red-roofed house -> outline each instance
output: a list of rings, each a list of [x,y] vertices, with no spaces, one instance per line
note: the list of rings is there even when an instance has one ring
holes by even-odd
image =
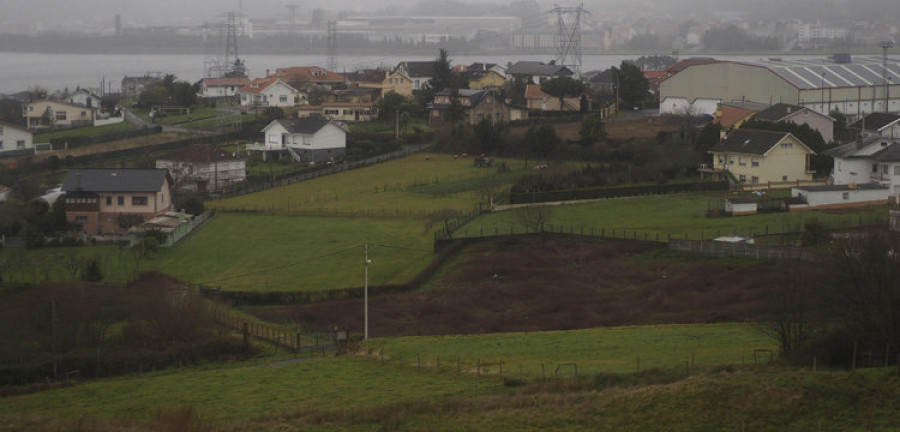
[[[348,84],[348,80],[345,76],[325,69],[317,66],[299,67],[281,68],[277,69],[273,77],[278,78],[289,84],[295,88],[306,90],[312,87],[320,87],[331,88],[337,86]]]
[[[239,78],[204,78],[201,80],[199,96],[203,98],[222,98],[238,96],[242,88],[251,84],[251,81],[244,76]]]
[[[232,153],[208,144],[194,144],[166,154],[156,160],[156,168],[166,168],[178,188],[197,191],[202,193],[207,192],[217,193],[231,188],[235,183],[244,181],[246,177],[246,161]]]
[[[291,107],[306,100],[306,95],[300,92],[280,79],[272,77],[254,79],[249,85],[243,87],[240,92],[242,109],[254,109],[270,107]]]
[[[534,84],[527,84],[526,89],[525,96],[527,108],[530,109],[546,111],[560,111],[560,98],[552,96],[542,91],[540,85]],[[564,99],[564,111],[580,111],[580,99],[576,97],[568,97]]]

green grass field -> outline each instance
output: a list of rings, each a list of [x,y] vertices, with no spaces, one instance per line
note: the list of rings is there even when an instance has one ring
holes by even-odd
[[[34,143],[49,143],[51,139],[60,139],[77,136],[93,137],[97,137],[108,134],[114,133],[131,131],[135,129],[135,126],[127,122],[124,122],[115,124],[95,127],[90,126],[63,130],[34,135]]]
[[[363,245],[369,242],[371,259],[369,283],[373,285],[404,283],[414,276],[433,259],[431,231],[421,222],[398,219],[337,218],[222,213],[186,241],[169,251],[164,251],[147,262],[146,267],[156,269],[189,282],[218,286],[228,290],[267,291],[313,291],[363,286]]]
[[[397,219],[338,218],[264,215],[244,213],[221,213],[201,229],[172,249],[163,249],[139,260],[136,250],[107,246],[97,246],[74,248],[45,248],[22,251],[3,250],[0,254],[0,271],[7,282],[60,281],[72,279],[72,261],[80,259],[97,259],[108,282],[124,282],[137,271],[157,270],[188,282],[220,287],[226,290],[269,291],[314,291],[363,286],[363,245],[369,242],[371,259],[369,284],[374,285],[405,283],[433,260],[431,231],[421,221]]]
[[[717,197],[709,194],[692,193],[655,196],[645,196],[611,199],[599,201],[548,206],[551,210],[550,219],[545,225],[549,231],[551,223],[556,231],[573,229],[577,233],[582,226],[586,230],[593,228],[597,233],[602,228],[608,235],[614,228],[620,237],[623,229],[631,232],[637,229],[641,235],[647,232],[652,240],[658,233],[663,240],[670,234],[674,237],[682,238],[687,235],[692,239],[709,239],[726,235],[760,235],[766,233],[777,233],[794,231],[806,221],[814,219],[836,227],[845,226],[850,227],[858,225],[861,217],[864,222],[874,220],[886,221],[887,206],[874,206],[839,212],[816,211],[772,213],[746,216],[711,218],[706,217],[708,201]],[[512,229],[518,232],[524,231],[516,208],[478,217],[456,233],[457,237],[485,233],[507,233]]]
[[[499,374],[499,363],[504,361],[504,374],[515,376],[521,374],[529,378],[541,377],[543,364],[545,376],[551,376],[558,366],[561,376],[572,376],[577,368],[578,374],[617,373],[633,373],[640,369],[659,368],[685,368],[685,362],[693,360],[696,367],[754,362],[754,349],[775,349],[773,342],[750,324],[715,324],[711,325],[672,325],[638,326],[547,332],[490,334],[466,336],[414,337],[374,339],[368,345],[376,356],[384,355],[408,366],[417,367],[420,360],[430,368],[435,368],[440,356],[443,368],[475,371],[479,362],[488,365],[481,372]],[[758,354],[757,359],[769,362],[768,354]]]
[[[479,379],[475,376],[442,375],[429,373],[419,374],[399,368],[387,367],[353,356],[322,358],[277,366],[175,371],[124,377],[84,383],[70,387],[3,399],[0,409],[0,423],[9,423],[9,418],[19,415],[34,415],[76,420],[82,417],[103,418],[125,418],[146,421],[160,409],[172,409],[184,406],[193,406],[203,418],[219,423],[233,423],[258,417],[299,410],[349,410],[370,408],[391,401],[437,401],[452,397],[466,397],[500,391],[502,385],[496,380]]]
[[[481,191],[486,183],[512,184],[524,171],[515,169],[499,175],[496,168],[476,168],[472,159],[454,159],[453,155],[431,154],[428,161],[420,154],[392,161],[253,194],[208,203],[209,207],[221,210],[242,210],[284,213],[361,214],[376,214],[380,216],[412,216],[425,217],[429,214],[447,210],[463,212],[470,210],[483,200]],[[516,162],[511,162],[511,166],[520,167]]]

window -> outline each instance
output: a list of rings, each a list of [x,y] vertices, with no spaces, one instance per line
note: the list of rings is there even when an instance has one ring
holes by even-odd
[[[4,148],[3,147],[3,141],[0,141],[0,149]]]
[[[886,175],[888,174],[888,164],[882,164],[881,167],[881,172]]]
[[[897,176],[900,175],[900,165],[895,165],[894,167],[894,171],[893,175]]]
[[[117,204],[120,205],[124,205],[124,197],[122,196],[118,196],[117,199]]]
[[[25,147],[25,141],[23,140],[19,140],[16,142],[18,150],[19,149],[24,149]]]
[[[751,162],[751,166],[754,167],[759,167],[759,160],[757,159],[752,159]]]
[[[286,103],[287,101],[287,97],[286,95],[282,95],[280,96],[279,97],[279,102]]]
[[[746,182],[746,176],[744,175],[740,175],[739,177],[739,181],[742,183]]]
[[[0,126],[0,135],[4,135],[3,134],[4,129],[3,126]]]
[[[64,111],[59,111],[55,113],[55,116],[56,120],[63,121],[65,121],[67,118],[66,112]]]
[[[757,176],[752,176],[751,179],[751,183],[754,185],[758,185],[759,183],[759,177]]]
[[[77,223],[87,223],[88,219],[88,217],[83,215],[79,216],[75,216],[74,221]]]
[[[793,147],[793,144],[788,142],[787,143],[783,143],[781,144],[781,148],[785,149],[789,149]]]
[[[107,206],[111,206],[112,204],[112,198],[111,196],[107,196],[106,199],[106,204]]]
[[[782,175],[782,180],[783,182],[787,182],[788,180],[788,178],[785,174],[783,177]]]
[[[844,200],[848,200],[849,198],[849,192],[843,192],[842,195],[842,199]]]
[[[146,206],[148,202],[147,197],[145,196],[133,196],[132,199],[132,205],[135,206]]]
[[[739,166],[746,166],[746,158],[742,157],[739,157]]]

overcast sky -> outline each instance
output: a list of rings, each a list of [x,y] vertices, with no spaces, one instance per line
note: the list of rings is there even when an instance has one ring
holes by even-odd
[[[240,9],[250,18],[286,19],[286,4],[298,5],[298,15],[309,14],[315,7],[333,11],[402,10],[423,3],[440,4],[451,1],[483,6],[490,5],[507,6],[517,0],[331,0],[327,2],[304,0],[0,0],[0,24],[14,25],[41,23],[46,30],[58,25],[85,23],[111,23],[116,14],[120,14],[125,25],[137,24],[152,25],[192,25],[221,20],[224,13]],[[623,13],[640,16],[665,15],[676,20],[707,14],[712,10],[745,11],[757,18],[794,19],[813,21],[818,18],[851,19],[867,18],[874,20],[896,18],[900,12],[897,0],[568,0],[537,0],[542,9],[550,9],[554,3],[564,6],[573,6],[583,2],[587,8],[596,14]],[[451,8],[460,10],[459,15],[466,15],[466,8]],[[483,8],[467,8],[481,13]],[[509,13],[516,7],[504,9]]]

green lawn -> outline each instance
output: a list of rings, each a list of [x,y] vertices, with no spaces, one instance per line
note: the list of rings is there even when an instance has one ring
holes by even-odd
[[[806,221],[815,219],[835,227],[859,225],[861,217],[864,222],[876,219],[887,221],[887,206],[872,206],[859,209],[839,212],[818,211],[771,213],[747,216],[712,218],[705,217],[709,200],[717,198],[714,194],[693,193],[655,196],[644,196],[548,206],[551,212],[549,221],[545,225],[549,229],[579,232],[583,228],[587,233],[592,227],[597,234],[602,228],[607,235],[615,228],[617,236],[621,236],[623,229],[629,231],[628,238],[636,229],[641,237],[646,233],[654,240],[657,233],[664,240],[668,234],[682,239],[686,234],[692,239],[709,239],[725,235],[758,235],[766,233],[777,233],[794,231]],[[519,233],[525,230],[520,221],[519,210],[512,209],[479,217],[457,231],[457,236],[476,235],[480,233],[508,232],[512,229]]]
[[[230,213],[221,213],[207,225],[172,250],[160,252],[145,264],[145,268],[154,268],[189,282],[217,286],[230,290],[265,291],[313,291],[362,286],[364,282],[363,265],[363,245],[369,242],[371,259],[369,283],[373,285],[404,283],[421,271],[433,258],[431,233],[424,224],[409,220],[288,216]]]
[[[284,213],[356,214],[386,216],[424,216],[444,210],[468,211],[484,200],[481,191],[486,183],[493,182],[510,185],[524,172],[520,169],[513,169],[499,176],[497,168],[476,168],[472,159],[454,159],[453,155],[431,154],[426,162],[424,155],[418,154],[388,162],[248,195],[211,202],[207,206],[221,210],[242,210]],[[522,168],[515,162],[509,162],[512,168]]]
[[[573,376],[576,367],[579,374],[590,375],[598,373],[633,373],[640,369],[659,368],[685,368],[685,362],[692,359],[697,367],[725,364],[753,363],[754,349],[775,349],[774,343],[751,324],[716,324],[712,325],[670,325],[636,326],[548,332],[491,334],[464,336],[413,337],[374,339],[368,345],[378,357],[383,349],[385,357],[415,368],[420,360],[428,368],[435,368],[439,356],[442,368],[450,370],[462,369],[475,372],[478,362],[491,365],[483,368],[483,373],[499,374],[499,362],[504,362],[504,374],[529,378],[541,377],[543,364],[545,375],[550,376],[559,368],[560,376]],[[768,361],[768,354],[760,354],[758,359]]]
[[[0,423],[9,423],[3,418],[24,415],[51,416],[75,421],[83,417],[102,418],[125,418],[146,421],[160,409],[171,409],[192,405],[203,418],[218,423],[228,423],[299,410],[349,410],[370,408],[387,402],[420,401],[438,401],[453,397],[466,397],[498,391],[503,387],[497,380],[480,379],[474,376],[419,374],[399,368],[381,366],[377,363],[352,356],[322,358],[279,366],[216,369],[139,375],[78,384],[72,387],[7,398],[0,405]]]
[[[34,143],[49,143],[51,139],[59,139],[78,136],[95,137],[113,133],[124,132],[134,130],[135,126],[127,122],[124,122],[115,124],[95,127],[90,126],[71,129],[62,130],[34,135]]]

